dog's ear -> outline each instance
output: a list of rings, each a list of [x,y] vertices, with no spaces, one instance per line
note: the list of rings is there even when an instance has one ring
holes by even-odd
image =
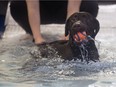
[[[65,36],[67,36],[68,35],[70,30],[70,26],[69,19],[68,19],[65,24]]]
[[[94,28],[93,35],[92,35],[94,39],[95,37],[99,31],[100,27],[100,25],[99,21],[95,18],[93,25],[93,30]]]
[[[73,45],[73,40],[74,42],[73,37],[70,33],[69,37],[69,41],[70,45]]]
[[[91,37],[95,38],[95,37],[97,34],[100,28],[100,25],[98,20],[90,14],[88,13],[87,12],[88,16],[87,18],[86,21],[87,19],[88,31],[91,36]]]

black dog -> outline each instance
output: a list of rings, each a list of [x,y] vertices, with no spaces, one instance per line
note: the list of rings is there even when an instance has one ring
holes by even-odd
[[[66,60],[70,60],[75,59],[73,60],[80,59],[83,61],[83,59],[87,61],[87,62],[91,60],[94,61],[95,61],[99,60],[99,56],[98,51],[95,45],[95,42],[93,40],[89,40],[82,46],[84,47],[82,47],[76,43],[75,42],[74,38],[72,37],[78,32],[82,32],[84,31],[93,38],[95,38],[95,37],[99,30],[99,23],[97,19],[90,14],[86,12],[82,12],[78,13],[75,13],[69,17],[69,18],[66,22],[65,32],[65,36],[69,35],[69,40],[64,40],[56,41],[49,43],[42,44],[38,46],[38,50],[31,53],[33,57],[39,58],[40,56],[43,57],[47,58],[51,58],[57,55],[62,58]]]

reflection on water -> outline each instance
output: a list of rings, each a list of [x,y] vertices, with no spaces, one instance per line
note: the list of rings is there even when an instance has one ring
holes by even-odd
[[[24,83],[19,84],[21,83],[16,83],[2,82],[0,83],[0,87],[115,87],[116,86],[116,82],[112,81],[113,82],[107,81],[96,82],[95,80],[70,80],[72,81],[66,80],[61,80],[59,81],[43,81],[35,83],[32,82],[23,84]]]
[[[70,81],[66,80],[61,80],[59,81],[45,81],[37,82],[37,85],[36,83],[34,84],[31,83],[25,84],[12,83],[8,83],[0,84],[0,86],[5,87],[70,87],[68,86],[75,87],[86,87],[91,84],[97,81],[91,80],[79,80],[75,81],[75,80]],[[5,85],[3,84],[7,84],[7,86]],[[84,86],[83,84],[84,82]]]

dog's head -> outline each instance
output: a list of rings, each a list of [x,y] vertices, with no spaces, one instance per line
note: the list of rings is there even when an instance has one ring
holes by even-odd
[[[95,37],[98,32],[100,27],[99,24],[98,20],[90,14],[86,12],[78,12],[80,13],[75,13],[73,14],[67,19],[65,27],[65,36],[69,35],[69,39],[71,42],[75,40],[74,39],[73,36],[79,32],[86,32],[86,34],[91,36],[92,38],[96,38]]]

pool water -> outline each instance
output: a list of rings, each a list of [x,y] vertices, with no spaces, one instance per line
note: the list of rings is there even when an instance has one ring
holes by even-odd
[[[116,5],[105,5],[101,6],[100,7],[100,12],[99,10],[98,20],[100,21],[101,27],[100,31],[95,39],[101,42],[99,50],[100,58],[100,62],[91,62],[88,64],[84,62],[76,61],[70,61],[62,62],[63,60],[59,58],[53,58],[49,59],[43,58],[37,61],[34,61],[34,60],[30,54],[30,52],[34,49],[36,49],[36,47],[32,42],[31,40],[20,40],[23,34],[8,38],[2,39],[0,42],[0,87],[116,87],[116,40],[115,36],[116,28],[116,23],[112,23],[116,21],[116,18],[112,17],[115,15],[116,11]],[[48,25],[42,25],[42,35],[44,36],[46,40],[50,40],[51,41],[59,39],[59,37],[63,35],[64,31],[64,25],[52,24]],[[23,67],[30,59],[32,63],[28,63],[25,68]],[[53,29],[57,30],[57,33],[56,31],[55,33]]]

